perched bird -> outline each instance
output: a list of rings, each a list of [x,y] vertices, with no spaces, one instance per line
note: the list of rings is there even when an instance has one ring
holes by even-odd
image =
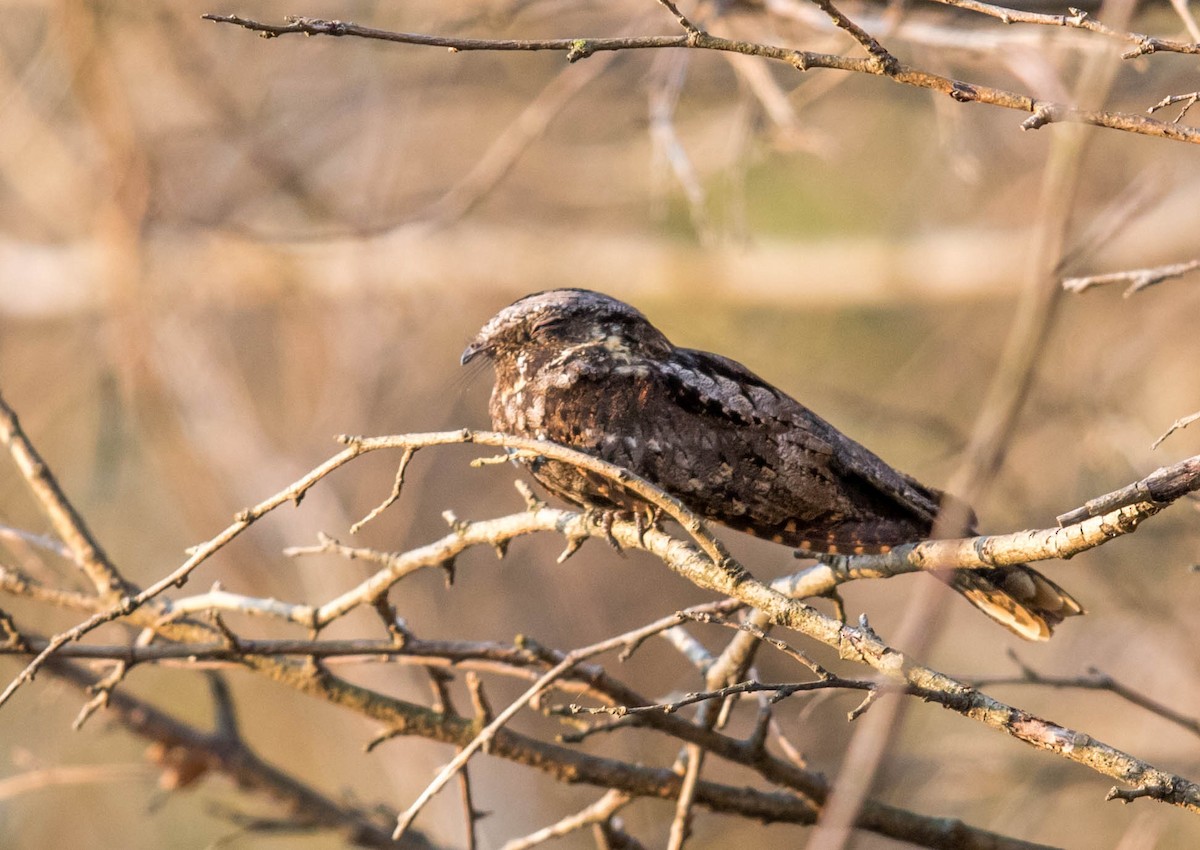
[[[673,495],[698,514],[737,530],[807,551],[850,554],[876,552],[930,537],[943,494],[899,471],[739,363],[716,354],[676,347],[635,308],[601,293],[579,289],[559,289],[528,295],[495,314],[461,355],[463,365],[482,354],[493,361],[497,380],[489,404],[495,430],[569,446],[627,469]],[[950,570],[936,574],[993,619],[1026,639],[1045,640],[1062,618],[1083,613],[1081,605],[1059,586],[1030,567],[1023,565],[982,570]],[[529,464],[534,477],[551,492],[581,507],[631,510],[641,504],[614,483],[561,462],[541,458]]]

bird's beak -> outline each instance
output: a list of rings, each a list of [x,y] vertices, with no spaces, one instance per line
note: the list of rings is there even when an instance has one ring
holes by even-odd
[[[478,355],[486,350],[487,346],[479,340],[475,340],[464,350],[460,358],[460,364],[465,366],[467,364]]]

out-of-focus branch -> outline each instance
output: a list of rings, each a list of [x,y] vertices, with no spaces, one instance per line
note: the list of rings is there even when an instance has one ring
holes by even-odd
[[[609,791],[594,803],[575,813],[553,824],[524,837],[507,842],[500,850],[527,850],[544,843],[562,837],[587,826],[608,821],[622,808],[630,802],[629,796],[615,791]]]
[[[173,789],[191,783],[210,770],[226,774],[243,789],[256,791],[283,802],[298,825],[316,826],[342,831],[351,843],[367,847],[420,849],[434,846],[421,834],[414,831],[401,843],[393,841],[388,830],[366,812],[335,801],[261,759],[239,737],[231,736],[219,728],[213,732],[202,731],[139,699],[118,691],[110,694],[107,707],[111,714],[132,732],[154,743],[151,754],[163,767],[162,781]],[[84,691],[94,688],[99,679],[78,666],[59,658],[51,658],[45,665],[46,672]]]
[[[423,807],[449,780],[462,771],[473,754],[490,743],[496,735],[526,704],[531,703],[579,663],[598,655],[639,644],[651,636],[662,632],[679,623],[679,614],[641,628],[567,653],[555,666],[548,670],[516,700],[483,727],[452,759],[409,807],[398,818],[393,838],[403,837]]]
[[[1084,676],[1045,676],[1018,659],[1015,654],[1010,652],[1010,656],[1020,666],[1022,675],[1014,677],[992,677],[975,679],[972,684],[977,687],[991,687],[1008,684],[1040,686],[1059,689],[1068,688],[1103,691],[1111,693],[1200,737],[1200,719],[1186,715],[1116,680],[1109,675],[1094,667],[1088,669]]]
[[[758,56],[784,62],[802,71],[814,68],[828,68],[885,77],[904,85],[928,89],[948,95],[958,102],[976,102],[1033,113],[1021,127],[1033,130],[1054,122],[1075,122],[1200,144],[1200,129],[1160,121],[1136,114],[1082,109],[1066,104],[1039,100],[1032,96],[953,79],[903,64],[890,55],[873,38],[839,13],[834,22],[845,29],[862,33],[854,36],[871,54],[868,59],[798,50],[770,44],[727,39],[701,31],[676,36],[534,39],[476,39],[387,31],[347,22],[298,17],[278,26],[234,15],[204,15],[206,20],[240,26],[271,38],[291,34],[349,36],[407,44],[442,47],[455,51],[563,51],[570,63],[601,52],[643,49],[706,49]],[[1156,46],[1143,52],[1166,49],[1162,40],[1153,40]]]

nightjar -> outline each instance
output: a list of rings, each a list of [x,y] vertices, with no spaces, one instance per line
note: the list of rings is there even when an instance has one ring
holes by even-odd
[[[560,289],[525,296],[492,317],[462,354],[463,364],[482,354],[492,359],[497,377],[489,408],[495,430],[547,440],[594,455],[633,472],[673,495],[698,514],[737,530],[803,550],[848,554],[876,552],[929,537],[944,494],[899,471],[739,363],[716,354],[676,347],[636,309],[604,294],[580,289]],[[1022,565],[981,570],[950,570],[934,573],[994,620],[1026,639],[1045,640],[1064,618],[1084,611],[1066,591],[1030,567]],[[530,464],[532,475],[551,492],[579,506],[606,509],[637,508],[638,502],[613,483],[543,457]]]

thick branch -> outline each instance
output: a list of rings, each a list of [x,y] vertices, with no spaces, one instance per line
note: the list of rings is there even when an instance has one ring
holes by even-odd
[[[490,744],[489,753],[540,770],[568,782],[583,782],[643,797],[672,800],[679,795],[681,777],[669,769],[630,764],[539,741],[506,729],[499,729]],[[478,731],[470,719],[441,716],[420,706],[389,698],[327,674],[315,674],[296,664],[276,665],[259,669],[272,678],[298,690],[356,710],[387,725],[401,735],[413,734],[461,747],[470,743]],[[970,827],[954,819],[929,818],[874,802],[863,809],[856,826],[929,847],[951,850],[1009,850],[1033,850],[1040,846]],[[697,785],[696,802],[709,810],[759,818],[767,822],[813,823],[817,812],[809,801],[787,794],[762,792],[703,780]],[[696,735],[705,731],[678,718],[671,718]],[[725,737],[707,733],[711,738]]]
[[[1194,456],[1173,465],[1159,468],[1143,479],[1112,492],[1088,501],[1083,506],[1058,517],[1059,525],[1064,526],[1083,521],[1087,517],[1093,517],[1128,506],[1135,507],[1139,505],[1152,506],[1158,509],[1200,488],[1200,456]]]
[[[1055,753],[1138,788],[1151,789],[1146,794],[1200,814],[1200,786],[1184,778],[1166,773],[1143,761],[1081,733],[1043,719],[977,691],[962,682],[916,663],[885,643],[865,626],[855,628],[841,623],[787,597],[747,576],[741,582],[730,581],[725,572],[714,570],[704,557],[690,545],[659,534],[646,534],[647,546],[676,572],[700,586],[737,599],[768,614],[773,622],[799,631],[837,650],[840,656],[865,663],[892,680],[909,684],[924,692],[924,697],[1035,747]]]
[[[477,443],[564,460],[609,478],[679,520],[696,539],[696,546],[635,522],[598,523],[586,515],[534,505],[525,514],[478,523],[454,522],[451,539],[498,545],[514,534],[546,529],[574,537],[610,535],[627,548],[645,548],[687,579],[764,612],[771,620],[804,633],[906,685],[906,689],[1043,749],[1053,751],[1136,786],[1123,794],[1153,797],[1200,812],[1200,792],[1192,782],[1163,772],[1114,748],[988,697],[951,678],[914,663],[881,642],[867,627],[849,628],[757,581],[732,559],[703,523],[676,501],[635,476],[589,456],[553,445],[489,432],[457,431],[366,439],[346,438],[349,447],[292,485],[236,519],[235,524],[195,551],[210,554],[242,531],[249,521],[300,495],[328,473],[361,454],[383,448],[407,450],[456,443]],[[1010,558],[1061,557],[1135,529],[1138,521],[1162,508],[1162,503],[1196,488],[1200,472],[1200,458],[1194,458],[1151,475],[1132,491],[1151,493],[1153,500],[1118,505],[1113,513],[1083,519],[1074,527],[962,541],[939,541],[913,546],[910,554],[921,552],[913,568],[944,568],[953,564],[933,563],[933,556],[953,555],[971,563],[957,566],[989,566]],[[386,721],[399,734],[416,734],[466,747],[475,739],[478,729],[469,723],[460,731],[455,719],[343,683],[316,667],[241,653],[239,662],[284,683]],[[587,781],[635,794],[671,797],[679,788],[664,781],[660,772],[632,775],[627,765],[609,760],[582,762],[572,750],[551,750],[496,727],[491,747],[502,751],[506,740],[511,748],[506,757],[547,770],[562,779]],[[748,798],[727,794],[723,787],[701,782],[697,787],[697,802],[718,810],[807,823],[813,814],[812,804],[784,795]],[[761,752],[748,753],[736,742],[678,718],[676,726],[663,716],[653,722],[656,727],[718,755],[747,759],[768,778],[787,774],[781,763],[757,761]],[[121,612],[172,640],[213,641],[221,632],[195,624],[158,620],[155,611],[133,609]],[[802,771],[781,784],[803,788],[819,805],[825,788]],[[864,809],[860,825],[870,821],[877,809]],[[47,645],[40,658],[62,642],[59,635]],[[367,582],[388,578],[388,567]],[[611,785],[614,770],[624,778]]]

